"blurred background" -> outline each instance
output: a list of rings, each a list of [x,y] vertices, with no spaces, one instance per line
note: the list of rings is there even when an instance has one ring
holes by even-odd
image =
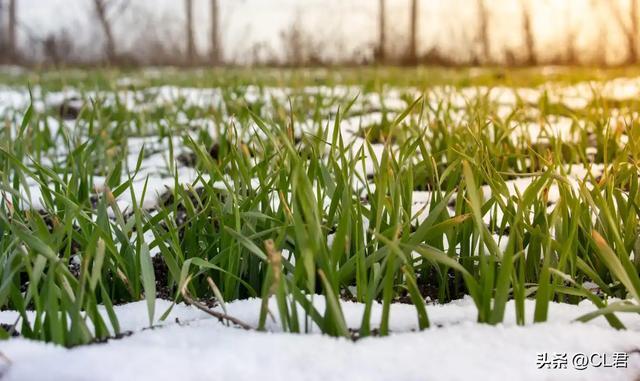
[[[248,65],[299,66],[385,64],[482,65],[501,65],[518,66],[543,64],[596,65],[602,66],[630,64],[638,62],[639,15],[638,0],[0,0],[0,62],[6,64],[41,65]]]

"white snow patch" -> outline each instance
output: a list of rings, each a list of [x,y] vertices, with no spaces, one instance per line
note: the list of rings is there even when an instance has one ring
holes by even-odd
[[[123,329],[137,331],[132,336],[102,344],[66,349],[58,346],[21,339],[13,339],[0,343],[0,351],[7,359],[0,359],[0,370],[4,380],[125,380],[197,380],[208,379],[263,380],[391,380],[456,379],[527,380],[547,379],[604,380],[635,380],[640,372],[640,354],[630,353],[627,369],[589,367],[581,372],[572,368],[557,370],[538,369],[536,362],[538,353],[567,353],[569,358],[578,353],[592,354],[597,353],[632,352],[640,345],[640,317],[633,315],[620,316],[630,330],[618,331],[608,328],[603,318],[587,324],[570,322],[575,318],[594,309],[587,301],[577,306],[554,303],[550,304],[550,323],[532,324],[523,327],[514,325],[513,303],[509,303],[504,325],[492,326],[475,323],[476,310],[469,297],[444,305],[429,305],[428,310],[433,328],[418,333],[414,306],[394,303],[391,310],[391,328],[394,333],[387,338],[368,338],[356,342],[314,334],[309,335],[278,333],[278,322],[269,322],[270,333],[246,331],[226,326],[191,307],[176,305],[163,327],[141,330],[147,325],[146,306],[143,301],[116,307]],[[228,312],[254,326],[257,322],[261,301],[253,299],[228,303]],[[349,327],[358,328],[364,305],[356,303],[343,303],[343,310]],[[374,304],[372,322],[380,321],[381,306]],[[158,311],[168,308],[170,302],[158,301]],[[318,296],[314,303],[322,311],[324,306],[322,298]],[[533,311],[533,301],[527,301],[526,306],[529,313]],[[0,321],[6,321],[10,312],[2,312]],[[271,303],[271,309],[275,312],[275,304]]]

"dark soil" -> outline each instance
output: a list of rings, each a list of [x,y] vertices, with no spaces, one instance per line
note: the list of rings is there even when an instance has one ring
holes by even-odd
[[[122,332],[119,332],[121,333],[115,335],[101,338],[94,338],[93,340],[86,344],[81,344],[75,346],[86,345],[103,344],[113,340],[119,340],[133,335],[135,333],[132,331],[126,331]]]
[[[19,332],[16,330],[14,325],[10,324],[8,324],[0,323],[0,328],[1,328],[5,331],[12,337],[17,337],[19,336]]]
[[[349,332],[351,340],[355,342],[363,338],[365,338],[360,336],[360,334],[359,330],[351,328],[349,328]],[[376,328],[371,330],[370,329],[369,336],[365,336],[368,337],[381,337],[380,330]]]
[[[185,166],[190,167],[195,167],[197,163],[197,157],[195,153],[191,152],[187,153],[182,153],[176,157],[178,162]],[[219,143],[214,143],[211,147],[208,152],[210,157],[214,160],[217,161],[220,159],[221,147]]]
[[[167,266],[164,260],[159,253],[152,258],[152,262],[154,270],[155,275],[156,287],[156,296],[163,299],[170,300],[175,296],[176,290],[175,286],[169,286],[169,271]]]
[[[78,98],[71,98],[62,102],[58,107],[58,114],[62,120],[76,120],[79,116],[82,110],[82,101]]]
[[[190,152],[188,153],[183,153],[179,154],[176,158],[177,161],[184,166],[193,168],[194,167],[195,167],[197,162],[195,153]]]

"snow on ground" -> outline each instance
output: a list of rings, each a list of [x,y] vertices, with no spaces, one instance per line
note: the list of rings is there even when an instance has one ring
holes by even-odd
[[[176,305],[165,323],[155,329],[144,329],[147,320],[146,305],[142,302],[116,307],[123,330],[135,331],[134,335],[118,340],[70,349],[23,339],[14,339],[0,343],[0,373],[2,380],[202,380],[209,379],[258,380],[459,380],[471,378],[485,380],[527,380],[550,379],[595,380],[636,380],[640,375],[640,353],[632,352],[640,349],[640,317],[633,315],[620,316],[630,330],[617,331],[607,327],[606,321],[599,319],[587,324],[571,322],[577,317],[595,308],[586,301],[577,306],[554,303],[550,306],[550,323],[532,324],[522,327],[514,325],[513,304],[508,305],[505,323],[494,327],[475,323],[476,310],[469,297],[446,305],[431,305],[428,310],[433,329],[418,332],[415,309],[411,305],[393,304],[391,312],[391,337],[375,337],[354,341],[329,337],[319,334],[296,334],[280,333],[277,322],[269,322],[268,333],[249,331],[227,326],[191,307]],[[590,366],[583,370],[575,369],[571,358],[580,354],[594,355],[595,364],[604,353],[610,358],[621,351],[629,353],[626,368],[610,368]],[[256,326],[261,301],[254,299],[230,303],[227,307],[230,314]],[[546,352],[551,359],[557,353],[568,353],[567,369],[538,369],[537,355]],[[348,326],[357,329],[364,305],[345,301],[343,307]],[[378,305],[373,308],[372,325],[379,321],[382,307]],[[0,322],[12,321],[11,312],[1,312]],[[322,310],[324,302],[319,296],[314,303]],[[169,302],[159,301],[159,310],[168,308]],[[534,304],[527,301],[527,311],[532,313]]]

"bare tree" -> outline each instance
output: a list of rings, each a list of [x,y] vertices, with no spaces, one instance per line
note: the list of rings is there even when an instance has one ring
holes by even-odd
[[[105,48],[105,55],[108,62],[112,63],[117,60],[117,56],[114,38],[110,18],[107,16],[115,1],[109,0],[94,0],[94,10],[102,29],[106,41]]]
[[[218,65],[222,63],[222,46],[220,36],[220,25],[219,8],[219,4],[218,0],[211,0],[211,49],[210,53],[211,63],[214,65]]]
[[[637,0],[630,0],[630,15],[631,21],[629,37],[628,36],[629,55],[630,59],[634,62],[638,62],[638,37],[640,33],[640,27],[638,17],[640,16],[639,12],[640,12],[639,6]]]
[[[526,50],[527,57],[526,58],[526,63],[534,66],[537,62],[537,55],[535,49],[535,43],[533,31],[532,26],[532,18],[529,0],[521,0],[522,10],[522,18],[523,26],[524,42]]]
[[[380,62],[384,62],[386,59],[386,13],[385,0],[379,0],[379,8],[378,12],[379,20],[378,18],[379,26],[379,34],[378,45],[376,51],[376,59]]]
[[[4,4],[2,0],[0,0],[0,62],[1,62],[7,59],[6,52],[6,43],[5,18],[4,20],[5,15]]]
[[[485,63],[490,60],[490,52],[491,48],[490,43],[489,29],[488,10],[485,4],[484,0],[477,0],[478,13],[479,19],[479,36],[478,36],[482,52],[482,59]]]
[[[633,63],[638,62],[639,57],[638,50],[638,40],[640,32],[639,19],[638,21],[639,13],[639,5],[637,0],[629,0],[629,7],[628,20],[625,16],[625,13],[621,11],[620,6],[614,5],[611,8],[618,23],[625,37],[627,45],[627,63]]]
[[[186,27],[185,33],[186,37],[187,61],[188,64],[193,64],[196,58],[194,37],[193,26],[193,0],[185,0],[186,23],[185,27]]]
[[[16,38],[17,28],[17,0],[9,0],[8,13],[7,38],[6,45],[7,45],[8,59],[13,61],[17,60],[17,42]]]
[[[313,59],[311,56],[317,52],[312,46],[312,42],[308,33],[304,30],[299,17],[296,16],[288,29],[281,31],[281,35],[280,35],[284,49],[284,63],[294,66],[301,66],[310,64]]]
[[[60,31],[53,33],[47,34],[45,38],[39,42],[43,45],[42,46],[44,55],[47,63],[58,66],[64,63],[72,63],[76,57],[74,57],[72,52],[73,46],[73,36],[65,28]]]
[[[571,15],[571,8],[567,6],[567,11],[565,17],[566,27],[567,29],[565,33],[566,37],[565,47],[566,53],[564,60],[566,64],[576,64],[578,60],[576,41],[577,34],[572,22]]]
[[[410,28],[409,45],[407,55],[407,63],[413,64],[417,63],[417,39],[418,17],[418,0],[411,0],[410,21]]]

